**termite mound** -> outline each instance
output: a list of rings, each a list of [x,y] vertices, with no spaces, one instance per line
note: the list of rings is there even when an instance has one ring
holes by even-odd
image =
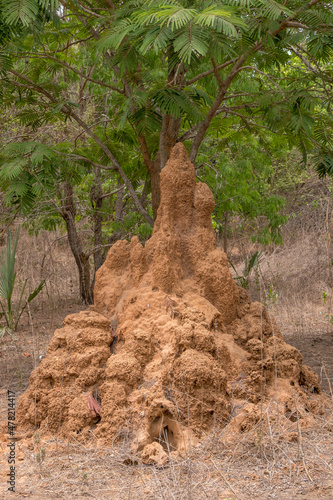
[[[318,377],[302,363],[302,357],[298,350],[286,344],[273,319],[261,303],[251,303],[245,290],[237,287],[231,275],[225,253],[217,247],[211,221],[214,199],[207,185],[196,181],[194,168],[183,145],[179,143],[172,150],[169,161],[161,173],[161,201],[152,236],[143,247],[136,236],[130,242],[118,241],[110,250],[104,265],[97,271],[93,309],[66,317],[62,328],[55,332],[45,357],[31,375],[29,388],[18,401],[18,420],[20,428],[43,428],[52,433],[77,439],[87,440],[93,437],[110,444],[125,437],[130,440],[133,451],[141,455],[143,460],[164,463],[169,454],[186,450],[189,439],[195,440],[215,427],[228,427],[236,432],[242,432],[254,426],[260,416],[259,405],[274,399],[280,406],[281,417],[291,424],[296,399],[298,421],[307,421],[322,405]]]

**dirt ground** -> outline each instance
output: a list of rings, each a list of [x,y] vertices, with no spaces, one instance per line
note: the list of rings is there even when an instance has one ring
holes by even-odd
[[[329,332],[312,332],[305,335],[296,334],[292,335],[285,335],[286,341],[298,349],[299,349],[303,356],[305,364],[311,367],[318,375],[320,379],[322,388],[328,395],[332,396],[333,382],[333,329]]]

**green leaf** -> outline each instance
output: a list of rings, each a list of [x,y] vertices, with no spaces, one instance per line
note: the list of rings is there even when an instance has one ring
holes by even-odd
[[[23,26],[28,26],[36,17],[38,13],[38,2],[35,0],[5,0],[3,7],[3,16],[7,24],[12,25],[21,22]]]
[[[29,303],[41,292],[45,285],[45,280],[43,280],[29,295],[26,302]]]
[[[12,296],[16,277],[15,268],[15,259],[20,230],[19,227],[15,233],[13,245],[12,242],[12,236],[10,231],[8,231],[7,236],[7,243],[6,247],[3,252],[0,259],[0,297],[10,302]]]

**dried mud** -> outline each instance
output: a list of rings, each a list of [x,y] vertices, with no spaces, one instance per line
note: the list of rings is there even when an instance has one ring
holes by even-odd
[[[321,393],[317,375],[304,365],[299,351],[285,342],[274,321],[261,303],[251,303],[245,291],[237,287],[231,275],[225,253],[217,247],[211,221],[214,199],[207,185],[196,182],[194,169],[182,144],[177,144],[161,174],[161,202],[152,237],[143,247],[136,236],[129,242],[120,240],[110,249],[106,261],[97,273],[94,306],[85,311],[67,316],[61,329],[56,330],[47,350],[47,355],[31,374],[29,389],[21,396],[18,406],[18,422],[21,432],[38,427],[61,436],[85,440],[94,435],[102,444],[110,444],[126,436],[131,440],[133,453],[139,455],[144,462],[164,464],[169,453],[180,453],[215,426],[222,427],[229,426],[231,434],[244,432],[255,425],[273,398],[278,407],[277,418],[289,425],[310,425],[313,414],[323,411],[325,398]]]

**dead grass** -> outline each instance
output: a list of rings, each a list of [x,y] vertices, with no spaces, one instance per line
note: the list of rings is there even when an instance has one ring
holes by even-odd
[[[83,445],[73,440],[65,442],[43,434],[43,430],[39,430],[30,441],[25,440],[17,442],[17,496],[32,498],[82,498],[89,497],[101,499],[230,499],[294,499],[301,498],[311,500],[322,498],[331,499],[333,488],[333,427],[332,414],[317,419],[315,426],[306,430],[301,430],[300,425],[295,433],[281,427],[275,418],[275,408],[273,402],[260,422],[250,431],[236,437],[217,429],[202,439],[188,454],[176,459],[171,455],[168,464],[162,467],[150,466],[134,462],[129,452],[129,441],[124,439],[122,443],[112,447],[99,447],[92,431],[90,442]],[[4,498],[16,498],[5,493],[5,487],[2,492]]]
[[[0,342],[0,387],[11,388],[19,393],[23,392],[28,387],[30,371],[39,364],[41,357],[45,355],[48,344],[56,328],[61,327],[65,315],[84,309],[78,298],[78,279],[74,260],[69,250],[67,240],[59,233],[40,232],[38,236],[29,236],[28,232],[22,228],[18,245],[16,259],[16,266],[17,276],[13,299],[13,304],[17,305],[21,288],[27,278],[26,297],[45,278],[46,284],[43,290],[30,304],[21,317],[17,332],[12,336],[6,334]],[[0,253],[4,247],[6,242],[4,237],[1,242]]]

